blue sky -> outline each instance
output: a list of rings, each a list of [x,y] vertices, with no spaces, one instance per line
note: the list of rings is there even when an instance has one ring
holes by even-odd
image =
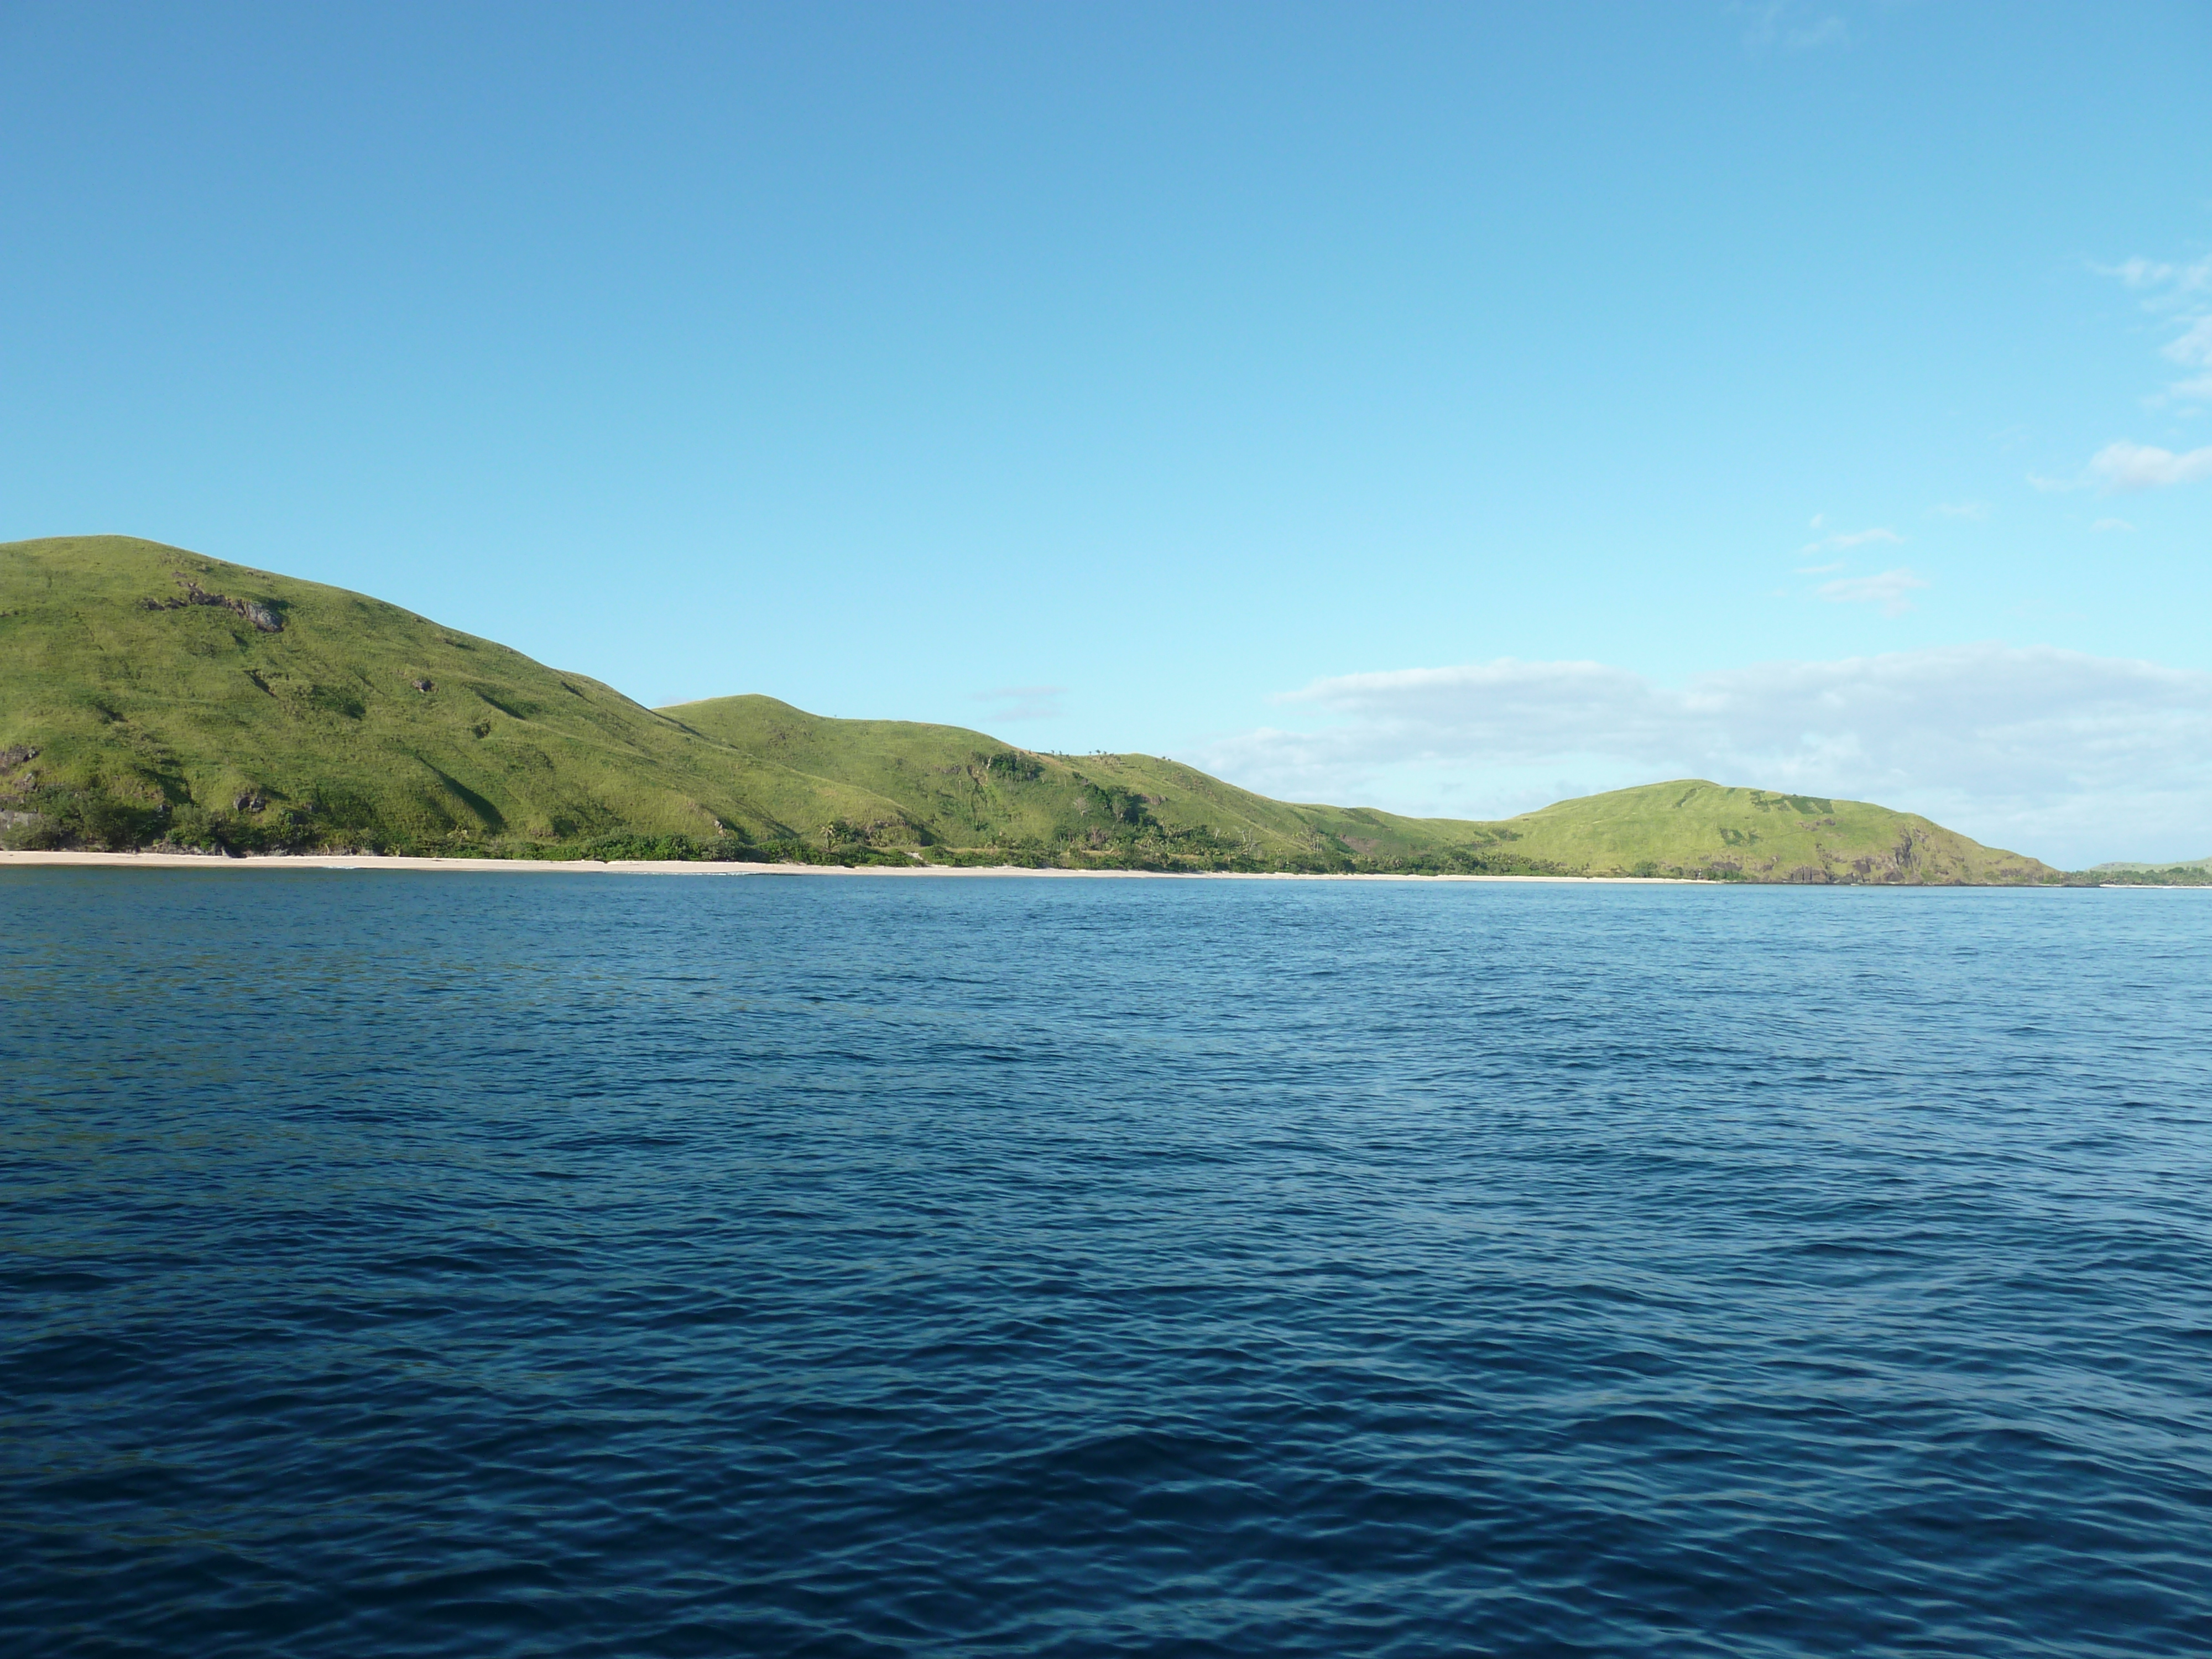
[[[1272,792],[1479,816],[1686,770],[1888,801],[2057,860],[2212,854],[2212,7],[1833,4],[127,7],[0,4],[0,538],[121,531],[378,594],[658,702],[760,690],[819,712],[978,724],[1036,748],[1169,752]]]

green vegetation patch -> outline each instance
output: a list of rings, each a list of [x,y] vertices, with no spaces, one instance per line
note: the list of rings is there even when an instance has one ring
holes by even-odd
[[[1041,754],[964,727],[817,717],[764,696],[732,696],[651,711],[605,686],[370,598],[131,538],[94,537],[0,544],[0,846],[254,851],[319,849],[505,857],[1204,871],[1669,876],[1723,881],[1899,884],[2059,881],[2050,867],[1876,805],[1687,780],[1602,794],[1487,824],[1268,799],[1162,757]]]

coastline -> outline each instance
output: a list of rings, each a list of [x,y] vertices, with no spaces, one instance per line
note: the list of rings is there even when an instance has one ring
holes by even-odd
[[[1339,882],[1510,883],[1723,886],[1735,884],[1661,877],[1344,872],[1338,873],[1090,870],[1014,866],[959,867],[917,864],[908,867],[668,861],[616,861],[413,857],[371,854],[250,855],[236,857],[187,854],[0,851],[0,867],[89,867],[210,870],[294,870],[489,872],[562,872],[629,875],[877,877],[894,878],[1060,878]]]
[[[361,854],[217,855],[199,854],[0,850],[0,869],[31,867],[88,867],[195,870],[312,870],[344,872],[574,873],[730,877],[837,877],[911,878],[1012,878],[1249,881],[1683,885],[1712,888],[1788,885],[1776,883],[1711,881],[1675,877],[1540,875],[1372,872],[1331,872],[1074,869],[1054,866],[847,866],[680,860],[616,860],[420,857]],[[2116,881],[2095,883],[2093,889],[2157,891],[2202,890],[2191,885]],[[2032,887],[2045,890],[2045,884],[1981,883],[1883,884],[1854,885],[1996,888]]]

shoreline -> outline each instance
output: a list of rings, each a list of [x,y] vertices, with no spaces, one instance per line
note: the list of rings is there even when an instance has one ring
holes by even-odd
[[[681,860],[566,860],[322,854],[225,855],[194,854],[0,850],[0,869],[30,867],[89,867],[198,870],[310,870],[349,872],[577,873],[744,877],[1023,878],[1106,879],[1674,885],[1719,888],[1787,886],[1789,883],[1716,881],[1674,877],[1537,875],[1374,872],[1333,872],[1075,869],[1054,866],[846,866]],[[1921,889],[2179,891],[2199,890],[2194,884],[2110,881],[2094,884],[1808,884]]]
[[[878,877],[896,878],[1024,877],[1048,878],[1359,882],[1450,882],[1690,885],[1712,887],[1745,884],[1660,877],[1332,872],[1166,872],[1000,866],[957,867],[930,865],[843,866],[775,863],[624,860],[617,861],[414,857],[372,854],[268,854],[231,857],[212,854],[140,853],[0,851],[0,867],[74,867],[429,872],[582,873],[633,875]]]

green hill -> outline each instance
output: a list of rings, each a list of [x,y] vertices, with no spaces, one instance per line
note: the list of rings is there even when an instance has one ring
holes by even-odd
[[[1771,882],[2052,882],[2058,872],[1880,806],[1686,781],[1601,794],[1489,824],[1270,800],[1158,757],[1039,754],[963,727],[818,718],[765,696],[735,696],[650,711],[604,685],[369,598],[131,538],[97,537],[0,544],[0,839],[10,845],[362,849],[529,856],[759,857],[849,862],[1050,863],[1079,867],[1670,875]]]
[[[1180,856],[1312,867],[1638,874],[1692,873],[1727,878],[1808,882],[2005,883],[2051,878],[2057,873],[2034,860],[1985,848],[1926,820],[1875,805],[1680,781],[1590,796],[1498,823],[1408,818],[1371,810],[1284,803],[1250,793],[1172,761],[1131,754],[1065,758],[1014,750],[978,732],[906,722],[824,720],[764,696],[747,696],[678,706],[660,711],[732,750],[865,788],[951,847],[1070,852],[1078,858],[1137,849],[1162,861]]]
[[[1575,868],[1614,867],[1638,872],[1697,867],[1717,875],[1768,881],[1933,884],[2010,884],[2054,879],[2058,873],[2037,860],[1982,845],[1923,818],[1867,803],[1722,786],[1695,779],[1629,788],[1559,804],[1510,821],[1529,854]]]
[[[530,848],[620,834],[774,840],[788,830],[748,790],[782,788],[772,763],[737,769],[676,724],[585,676],[555,672],[512,650],[353,592],[224,563],[155,544],[104,536],[0,545],[0,804],[26,829],[87,844],[348,845]],[[866,816],[871,805],[842,787],[815,780],[803,792],[832,811]]]
[[[763,696],[744,696],[675,706],[661,712],[730,750],[863,788],[896,810],[899,820],[922,830],[940,857],[1006,854],[1154,867],[1192,861],[1206,867],[1334,869],[1480,854],[1502,867],[1534,868],[1512,848],[1512,836],[1479,823],[1415,821],[1370,811],[1286,804],[1249,793],[1170,759],[1131,754],[1069,757],[1017,749],[978,731],[907,722],[823,719]]]

